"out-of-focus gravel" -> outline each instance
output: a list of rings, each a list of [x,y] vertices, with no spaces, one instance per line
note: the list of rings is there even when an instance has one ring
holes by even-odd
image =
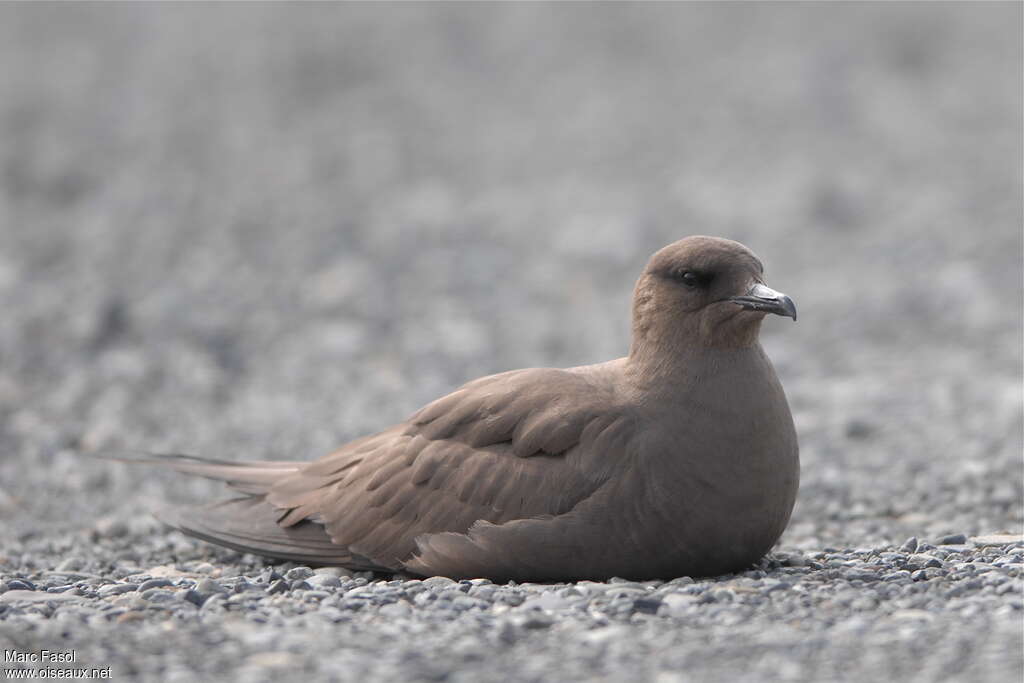
[[[0,22],[0,650],[22,653],[74,650],[73,667],[109,667],[113,680],[281,680],[283,673],[339,680],[790,680],[1019,681],[1022,674],[1022,574],[1021,5],[1017,3],[730,5],[2,5]],[[774,553],[748,572],[712,579],[511,586],[362,575],[276,564],[206,546],[162,529],[146,512],[157,502],[208,499],[220,493],[214,484],[84,459],[83,453],[122,449],[187,452],[221,457],[311,459],[350,439],[386,426],[467,379],[515,367],[571,365],[606,360],[626,351],[631,284],[650,252],[693,232],[743,240],[765,260],[769,284],[794,296],[801,321],[767,321],[763,339],[790,397],[801,441],[804,483],[790,528]]]

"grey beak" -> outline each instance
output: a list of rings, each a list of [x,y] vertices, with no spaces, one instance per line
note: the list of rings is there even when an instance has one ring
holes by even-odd
[[[762,284],[756,283],[745,295],[729,297],[728,299],[746,309],[765,312],[790,317],[796,322],[797,313],[795,304],[791,298]]]

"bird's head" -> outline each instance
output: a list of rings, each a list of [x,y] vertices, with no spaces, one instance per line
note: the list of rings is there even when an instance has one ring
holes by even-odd
[[[769,313],[796,319],[796,307],[789,297],[768,287],[764,282],[762,263],[748,248],[737,242],[716,237],[691,236],[669,245],[654,254],[637,283],[633,304],[634,352],[641,346],[653,345],[667,351],[698,347],[736,348],[755,345],[762,320]]]

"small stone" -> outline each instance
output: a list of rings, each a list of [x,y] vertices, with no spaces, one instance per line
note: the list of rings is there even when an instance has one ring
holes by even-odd
[[[322,574],[318,573],[308,578],[307,583],[308,583],[315,588],[338,588],[342,586],[341,580],[337,576],[330,574]]]
[[[218,611],[224,607],[228,597],[222,593],[215,593],[206,597],[202,605],[201,610],[203,612],[209,612]]]
[[[671,616],[682,616],[689,612],[699,601],[699,598],[691,594],[677,593],[673,593],[665,596],[662,600],[662,604],[661,611],[666,612]]]
[[[937,545],[962,545],[967,543],[967,538],[965,534],[959,533],[961,534],[953,534],[944,536],[937,541]]]
[[[127,583],[120,583],[118,584],[112,584],[103,586],[98,589],[97,594],[101,597],[107,597],[137,591],[139,585]]]
[[[293,581],[302,580],[307,578],[313,576],[314,572],[310,567],[304,566],[298,566],[287,571],[283,577],[289,581]]]
[[[453,608],[460,611],[464,611],[472,609],[486,609],[489,605],[482,600],[463,594],[461,594],[451,600],[451,604]]]
[[[456,585],[455,581],[447,577],[439,576],[435,576],[423,580],[422,584],[433,590],[452,587]]]
[[[345,569],[340,567],[321,567],[314,570],[314,574],[318,576],[329,576],[337,578],[343,577],[347,577],[352,575],[351,571]]]
[[[907,564],[912,567],[919,568],[931,568],[929,567],[939,568],[943,566],[941,561],[937,558],[928,554],[921,553],[912,555],[908,559]]]
[[[911,579],[915,581],[920,581],[927,580],[928,578],[927,572],[923,569],[919,569],[911,573]]]
[[[1024,544],[1024,536],[1012,534],[991,534],[986,535],[971,537],[970,542],[979,547],[1012,545],[1017,544]]]
[[[545,629],[551,627],[554,623],[554,618],[547,616],[544,612],[534,611],[522,622],[522,627],[526,629],[535,630]]]
[[[7,590],[35,591],[37,588],[35,584],[26,579],[14,579],[7,582],[6,586]]]
[[[687,576],[682,576],[669,581],[666,585],[674,586],[689,585],[694,584],[695,580],[691,577]]]
[[[208,596],[204,596],[195,590],[190,589],[180,594],[182,600],[198,607],[202,606]]]
[[[319,602],[332,596],[329,592],[312,589],[314,590],[306,590],[302,597],[304,599],[302,600]]]
[[[138,591],[142,593],[151,589],[172,586],[173,584],[171,581],[165,578],[156,578],[145,581],[138,586]]]
[[[280,574],[271,567],[267,567],[261,572],[257,578],[257,582],[263,584],[271,584],[284,578],[284,576]]]
[[[397,602],[384,605],[379,609],[379,615],[390,618],[405,618],[412,614],[412,609],[408,603],[404,602]]]
[[[274,581],[267,590],[267,594],[271,595],[283,593],[288,590],[288,584],[282,579]]]
[[[176,597],[176,592],[165,590],[158,588],[154,588],[141,593],[142,599],[155,603],[166,602],[172,600]]]
[[[983,586],[983,582],[979,579],[973,579],[969,580],[964,580],[957,583],[944,594],[946,598],[958,597],[972,591],[978,590]]]
[[[634,601],[633,606],[634,611],[645,614],[656,614],[658,611],[662,603],[661,599],[653,598],[641,598]]]
[[[290,590],[294,591],[297,590],[311,590],[312,586],[304,580],[296,580],[291,582],[289,586]]]
[[[243,578],[240,578],[235,584],[233,588],[233,593],[240,593],[251,590],[255,590],[258,588],[256,586]]]
[[[537,609],[557,611],[565,609],[572,604],[566,599],[560,596],[555,592],[549,591],[526,599],[521,605],[521,609]]]
[[[907,539],[900,548],[901,552],[913,553],[917,551],[918,545],[918,541],[917,537],[912,537]]]
[[[212,579],[207,578],[199,581],[194,587],[195,591],[203,595],[210,595],[216,593],[227,593],[228,589]]]
[[[771,579],[769,580],[765,580],[761,590],[764,593],[771,593],[777,591],[790,589],[793,586],[790,583],[778,580]]]

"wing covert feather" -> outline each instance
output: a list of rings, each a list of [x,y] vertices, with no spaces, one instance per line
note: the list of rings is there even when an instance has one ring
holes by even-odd
[[[527,369],[480,378],[425,406],[407,421],[381,433],[353,442],[282,480],[268,492],[267,501],[284,511],[282,526],[313,518],[323,523],[332,541],[381,565],[401,568],[416,550],[416,537],[443,532],[466,533],[477,521],[499,524],[513,520],[565,515],[605,482],[615,462],[622,462],[631,420],[617,408],[611,391],[572,371],[549,369]]]

